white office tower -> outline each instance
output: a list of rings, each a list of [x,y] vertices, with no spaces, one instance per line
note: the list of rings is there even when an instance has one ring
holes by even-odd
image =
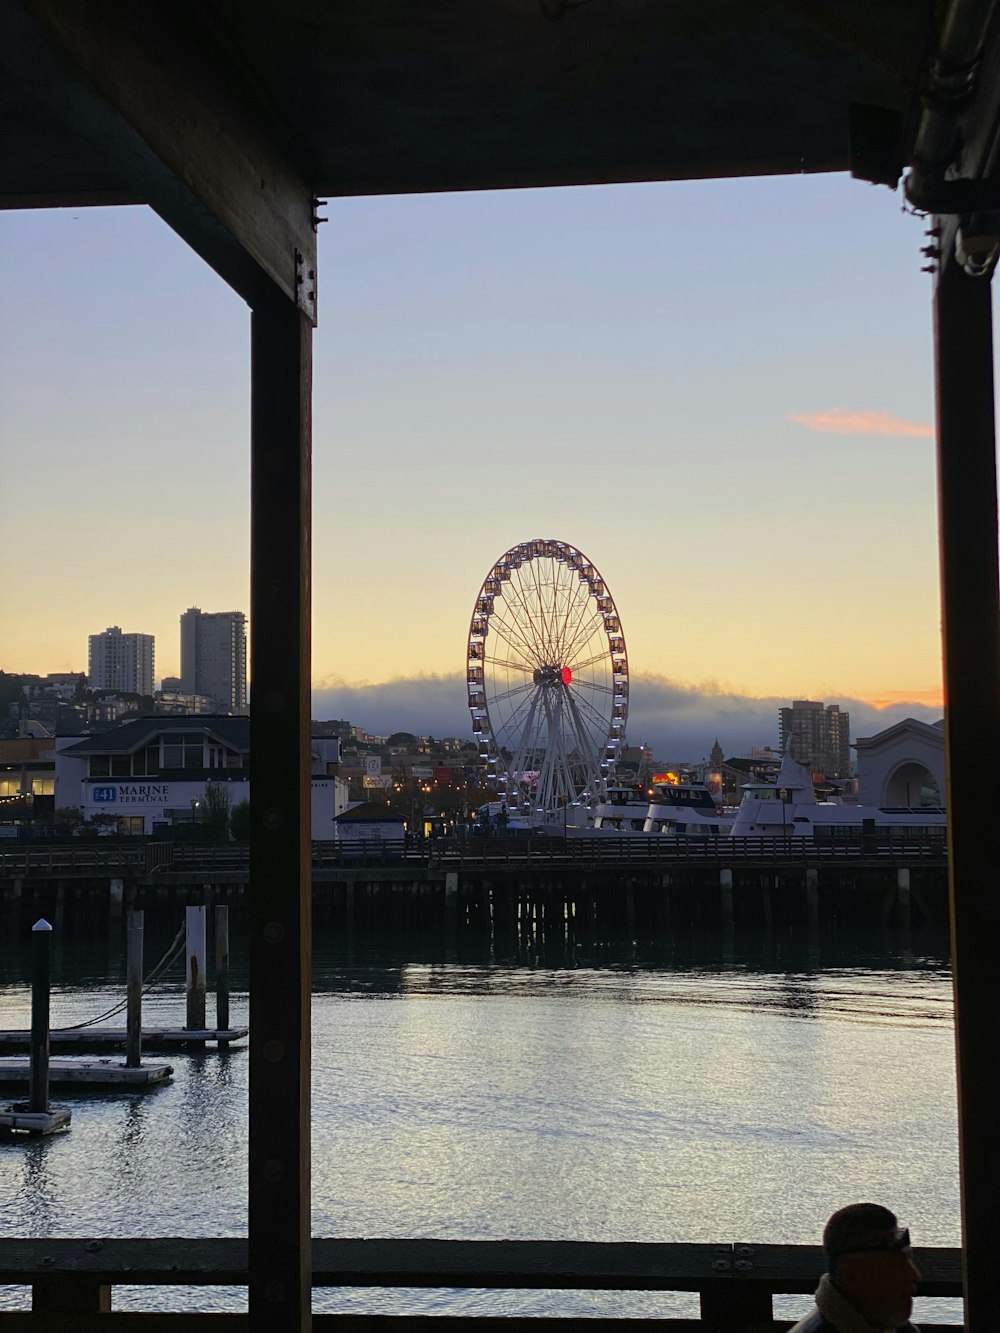
[[[212,696],[218,713],[247,714],[246,629],[246,616],[240,611],[206,613],[193,606],[180,616],[181,690],[187,694]]]
[[[113,690],[150,696],[153,692],[154,668],[154,635],[134,633],[124,634],[119,626],[111,626],[101,633],[88,636],[88,684],[92,689]]]

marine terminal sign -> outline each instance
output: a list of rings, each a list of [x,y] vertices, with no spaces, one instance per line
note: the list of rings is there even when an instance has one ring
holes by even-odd
[[[96,786],[91,789],[91,797],[94,803],[109,803],[124,805],[162,804],[169,797],[169,784],[144,783]]]

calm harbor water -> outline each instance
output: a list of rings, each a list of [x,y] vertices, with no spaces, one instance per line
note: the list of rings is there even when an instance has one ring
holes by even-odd
[[[387,941],[366,950],[317,934],[314,965],[313,1228],[315,1235],[814,1243],[830,1210],[857,1197],[884,1200],[911,1226],[918,1244],[958,1244],[959,1218],[950,979],[943,939],[924,939],[906,949],[890,936],[821,938],[809,949],[760,935],[737,940],[723,957],[715,941],[685,935],[658,949],[609,944],[591,953],[496,960],[475,940],[450,960],[434,941]],[[154,1093],[58,1097],[73,1107],[72,1130],[48,1141],[0,1143],[0,1231],[7,1236],[244,1235],[248,1064],[245,1049],[224,1054],[170,1055],[175,1081]],[[316,1309],[663,1315],[691,1310],[696,1298],[665,1293],[316,1292]],[[124,964],[120,935],[105,924],[84,937],[56,942],[52,1024],[69,1025],[97,1015],[123,996]],[[8,927],[0,940],[0,1027],[27,1027],[30,1010],[27,942]],[[181,1292],[116,1288],[116,1308],[239,1308],[246,1293],[222,1289]],[[184,1004],[179,971],[145,998],[145,1025],[182,1023]],[[240,927],[234,920],[234,1024],[249,1018]],[[158,960],[179,923],[147,917],[146,964]],[[954,1303],[925,1302],[923,1316],[956,1318]],[[25,1305],[25,1291],[0,1289],[0,1306]],[[809,1304],[797,1297],[781,1307],[791,1314]]]

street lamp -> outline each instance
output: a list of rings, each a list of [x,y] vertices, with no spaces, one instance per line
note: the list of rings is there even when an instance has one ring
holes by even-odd
[[[192,797],[190,801],[191,809],[192,832],[194,830],[196,823],[196,817],[199,801],[197,798]]]
[[[33,791],[29,790],[24,794],[24,801],[26,809],[26,825],[29,838],[31,833],[34,796]]]

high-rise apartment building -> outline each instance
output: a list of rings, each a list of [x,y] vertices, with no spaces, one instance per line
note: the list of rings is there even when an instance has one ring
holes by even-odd
[[[792,706],[779,709],[779,748],[783,754],[791,741],[792,756],[798,763],[807,764],[831,778],[848,777],[850,768],[849,715],[837,705],[810,701],[793,701]]]
[[[212,696],[220,713],[247,714],[246,616],[240,611],[206,613],[193,606],[180,616],[181,691],[188,694]]]
[[[124,634],[119,626],[111,626],[101,633],[88,636],[88,684],[93,689],[109,689],[152,696],[154,675],[154,635],[134,633]]]

